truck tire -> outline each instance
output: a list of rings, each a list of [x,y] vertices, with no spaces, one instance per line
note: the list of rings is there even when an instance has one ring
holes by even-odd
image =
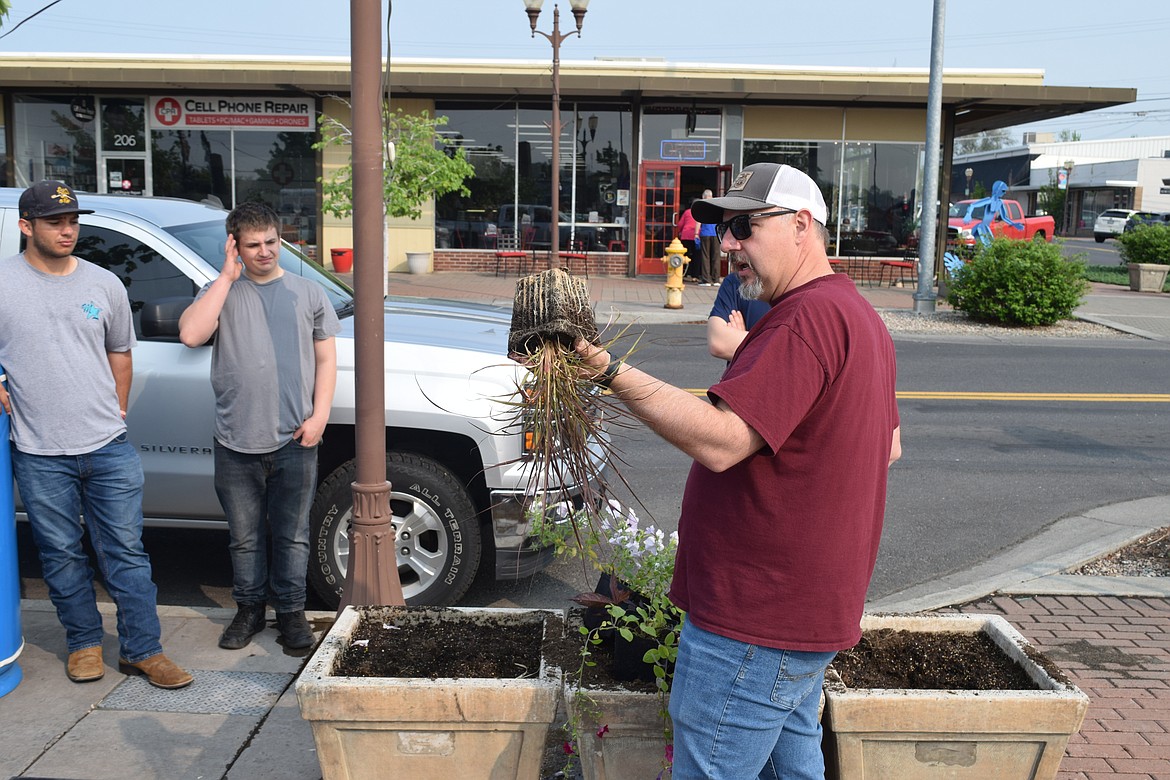
[[[410,453],[387,453],[387,479],[392,483],[390,500],[399,575],[405,600],[410,605],[450,606],[458,601],[467,591],[475,577],[481,557],[481,534],[475,506],[460,481],[433,459]],[[310,559],[308,577],[311,587],[333,609],[340,603],[349,557],[349,528],[353,513],[352,488],[357,469],[352,459],[338,468],[320,484],[310,512]]]

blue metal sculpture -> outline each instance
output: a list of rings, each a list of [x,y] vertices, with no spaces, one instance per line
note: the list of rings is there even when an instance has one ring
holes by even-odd
[[[1024,230],[1024,224],[1012,220],[1008,215],[1007,209],[1002,199],[1009,189],[1006,183],[1001,180],[996,180],[993,184],[991,196],[973,201],[969,206],[963,219],[965,223],[973,220],[973,212],[978,207],[984,207],[981,221],[972,230],[972,236],[985,245],[989,244],[993,238],[991,224],[997,217],[1017,229]]]

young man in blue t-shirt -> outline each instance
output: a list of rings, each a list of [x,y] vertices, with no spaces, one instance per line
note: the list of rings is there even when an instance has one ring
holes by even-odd
[[[758,278],[748,264],[738,262],[733,253],[729,258],[729,273],[720,286],[708,320],[707,341],[710,353],[715,357],[729,361],[746,336],[749,329],[771,308],[767,302],[759,300],[760,287]]]

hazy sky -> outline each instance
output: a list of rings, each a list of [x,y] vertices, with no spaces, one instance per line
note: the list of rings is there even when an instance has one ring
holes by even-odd
[[[587,60],[596,57],[647,57],[673,61],[788,65],[929,67],[932,0],[823,0],[802,5],[771,0],[732,0],[720,3],[678,0],[591,0],[581,39],[571,38],[561,46],[564,60]],[[1076,130],[1086,139],[1170,134],[1170,84],[1165,63],[1170,31],[1170,4],[1137,0],[991,3],[951,0],[946,9],[945,66],[1044,70],[1048,86],[1136,87],[1139,101],[1109,110],[1013,129],[1016,138],[1024,130]],[[348,55],[349,0],[56,0],[13,0],[11,13],[0,31],[0,51],[281,55]],[[393,3],[390,30],[392,55],[405,57],[551,60],[551,48],[544,38],[531,39],[522,0],[399,0]],[[546,0],[539,29],[550,30],[553,0]],[[563,0],[562,30],[573,25],[567,1]],[[19,23],[45,7],[44,11],[17,28]]]

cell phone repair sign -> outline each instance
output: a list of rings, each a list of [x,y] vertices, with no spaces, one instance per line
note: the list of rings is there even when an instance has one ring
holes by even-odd
[[[154,129],[210,129],[312,131],[316,129],[316,102],[305,97],[289,96],[270,97],[262,96],[161,96],[150,98],[150,115]]]

